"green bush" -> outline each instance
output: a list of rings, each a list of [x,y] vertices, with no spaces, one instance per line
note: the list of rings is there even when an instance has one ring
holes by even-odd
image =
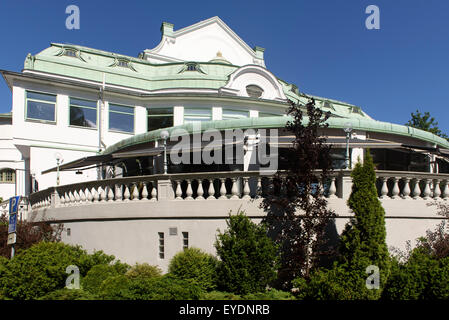
[[[296,299],[290,292],[273,289],[269,290],[265,291],[267,292],[254,293],[248,294],[243,296],[242,299],[245,300],[294,300]]]
[[[97,298],[96,296],[90,293],[80,289],[71,289],[63,288],[65,289],[60,289],[49,293],[39,298],[38,300],[96,300]]]
[[[82,280],[82,285],[83,289],[90,293],[94,294],[98,294],[101,285],[104,280],[110,277],[121,275],[123,275],[127,272],[130,267],[128,265],[118,262],[111,264],[101,264],[93,266]]]
[[[217,259],[213,256],[204,252],[197,248],[188,248],[183,251],[176,254],[171,260],[169,265],[168,272],[177,278],[190,281],[199,284],[205,291],[213,290],[216,286],[217,279],[216,277]]]
[[[275,244],[267,235],[267,230],[265,224],[254,224],[242,211],[236,215],[232,216],[227,220],[228,230],[223,233],[219,233],[215,245],[217,253],[221,260],[218,266],[217,272],[219,285],[220,289],[238,294],[245,294],[265,291],[267,286],[276,278],[278,262],[278,250]]]
[[[162,270],[157,266],[150,265],[146,263],[142,263],[144,264],[136,264],[129,269],[126,273],[125,275],[129,278],[151,278],[158,277],[162,276]]]
[[[118,276],[106,279],[102,284],[99,295],[102,299],[119,300],[186,300],[199,299],[203,293],[201,287],[186,280],[181,280],[169,275],[165,275],[161,277],[151,278],[135,278],[131,279],[125,276]]]
[[[106,300],[127,300],[132,299],[133,295],[130,290],[131,282],[132,280],[124,275],[119,275],[117,276],[113,276],[106,279],[102,282],[99,288],[98,293],[98,298]]]
[[[383,299],[394,300],[449,299],[449,258],[437,259],[431,256],[421,248],[413,249],[411,256],[406,263],[393,262],[392,272],[382,296]]]
[[[210,292],[206,292],[201,296],[201,300],[242,300],[242,296],[238,295],[232,293],[220,291],[212,291]]]
[[[36,299],[43,296],[48,293],[65,287],[65,282],[69,274],[66,273],[66,268],[71,265],[78,266],[81,276],[85,276],[91,267],[100,261],[107,261],[114,258],[100,252],[90,255],[78,246],[73,246],[62,243],[48,242],[40,242],[25,250],[20,251],[12,260],[8,262],[8,268],[2,272],[0,279],[0,289],[5,297],[16,299]]]

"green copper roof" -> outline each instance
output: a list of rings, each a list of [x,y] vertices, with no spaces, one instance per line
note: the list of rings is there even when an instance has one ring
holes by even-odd
[[[365,131],[386,133],[412,137],[428,142],[432,143],[445,148],[449,148],[449,143],[448,141],[429,132],[406,126],[377,121],[373,120],[359,119],[329,118],[327,122],[330,128],[337,128],[342,129],[346,127],[346,123],[350,122],[355,130],[361,130]],[[231,129],[268,128],[280,128],[285,127],[286,123],[293,120],[291,116],[273,116],[275,117],[250,118],[230,120],[206,121],[201,123],[201,132],[210,129],[222,130]],[[168,130],[170,133],[178,129],[183,129],[189,134],[196,132],[194,125],[190,123],[169,128],[155,130],[125,139],[109,147],[102,152],[104,154],[109,154],[130,146],[136,145],[152,141],[160,140],[160,134],[162,130]],[[307,118],[304,118],[305,123],[307,123]]]
[[[105,83],[148,91],[165,89],[182,88],[212,89],[217,90],[227,84],[230,75],[240,67],[233,65],[226,61],[215,60],[210,62],[195,62],[198,66],[197,71],[188,71],[185,64],[193,62],[183,62],[160,64],[153,64],[143,59],[75,45],[52,43],[50,47],[33,56],[29,53],[24,64],[24,70],[30,70],[82,79],[102,83],[104,73]],[[318,107],[326,100],[331,102],[332,108],[326,109],[335,116],[350,118],[369,118],[359,107],[338,101],[319,97],[315,97]],[[287,97],[296,102],[306,102],[305,98],[301,98],[297,87],[282,80],[278,79]],[[67,51],[72,51],[72,56],[66,55]],[[126,62],[125,66],[118,62]],[[358,113],[353,110],[360,110]]]

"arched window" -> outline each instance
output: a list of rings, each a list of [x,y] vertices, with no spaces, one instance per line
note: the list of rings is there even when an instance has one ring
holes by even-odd
[[[0,169],[0,183],[15,183],[15,170],[11,169]]]

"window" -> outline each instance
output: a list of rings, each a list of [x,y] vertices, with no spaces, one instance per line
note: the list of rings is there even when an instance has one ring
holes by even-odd
[[[284,116],[280,114],[268,113],[259,112],[258,118],[259,117],[269,117],[280,116]]]
[[[173,126],[173,108],[151,108],[147,110],[148,114],[147,122],[148,124],[147,129],[148,127],[148,131],[157,130],[155,129],[165,128]]]
[[[261,97],[263,93],[263,89],[256,85],[248,85],[246,88],[247,93],[249,97],[258,98],[260,98]]]
[[[71,236],[71,228],[67,228],[66,230],[67,236]]]
[[[119,60],[117,64],[118,66],[128,68],[129,66],[128,61],[120,60]]]
[[[187,62],[185,71],[198,71],[198,68],[196,63],[188,63]]]
[[[188,232],[182,232],[183,240],[183,249],[187,249],[189,246],[189,236]]]
[[[184,111],[184,123],[189,123],[201,121],[208,121],[212,120],[212,113],[211,109],[202,109],[186,108]]]
[[[3,183],[15,183],[15,170],[11,169],[3,169],[1,170],[0,171],[0,182]]]
[[[134,132],[134,107],[123,106],[114,104],[109,104],[109,130],[125,132],[132,133]]]
[[[70,98],[70,119],[69,121],[70,125],[85,127],[96,128],[97,114],[97,101],[84,100],[75,98]]]
[[[56,95],[27,91],[26,96],[26,118],[29,119],[41,120],[55,122],[56,120],[55,113],[56,99]]]
[[[236,110],[228,109],[223,109],[222,114],[222,118],[223,120],[236,119],[248,118],[249,116],[249,112],[247,111]]]
[[[162,232],[160,232],[158,233],[159,237],[159,257],[160,259],[164,259],[165,257],[165,248],[164,237],[164,233]]]
[[[70,49],[65,49],[64,51],[64,55],[66,56],[73,57],[77,57],[77,53],[76,50]]]
[[[325,108],[331,109],[334,110],[336,109],[334,108],[332,103],[330,101],[326,100],[322,102],[322,106]]]

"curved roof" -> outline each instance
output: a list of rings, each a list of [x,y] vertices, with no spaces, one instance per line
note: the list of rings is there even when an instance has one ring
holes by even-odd
[[[155,130],[125,139],[105,149],[101,154],[109,154],[131,146],[153,141],[160,140],[160,135],[161,131],[166,130],[172,132],[178,129],[185,130],[188,134],[200,132],[210,129],[222,130],[231,129],[270,128],[280,128],[284,127],[288,121],[293,121],[292,116],[276,116],[272,117],[253,118],[207,121],[201,122],[201,127],[199,132],[192,123],[176,126],[168,128]],[[329,128],[334,128],[343,129],[349,121],[352,125],[353,129],[374,132],[379,132],[411,137],[435,144],[441,147],[449,148],[449,143],[448,141],[429,132],[406,126],[373,120],[338,118],[332,117],[328,119]],[[307,123],[307,117],[304,117],[304,123]]]

